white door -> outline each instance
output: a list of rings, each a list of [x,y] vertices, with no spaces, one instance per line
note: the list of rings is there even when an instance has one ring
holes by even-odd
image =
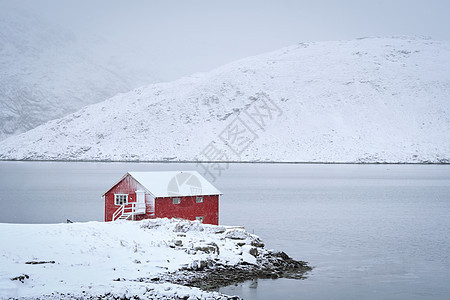
[[[139,214],[145,214],[146,212],[145,195],[145,191],[136,191],[136,198],[137,196],[136,203],[136,213]]]

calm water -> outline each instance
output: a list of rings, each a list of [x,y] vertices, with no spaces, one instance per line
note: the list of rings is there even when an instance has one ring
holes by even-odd
[[[308,279],[302,281],[288,280],[259,280],[221,289],[225,293],[241,295],[248,299],[365,299],[449,299],[450,293],[450,166],[412,165],[280,165],[232,164],[214,184],[224,193],[220,206],[220,223],[227,225],[243,225],[250,231],[261,236],[267,247],[282,250],[297,259],[305,260],[315,267]],[[68,218],[75,221],[103,220],[103,206],[101,195],[127,171],[197,169],[195,164],[74,163],[0,162],[0,222],[31,223],[49,223],[64,222]]]

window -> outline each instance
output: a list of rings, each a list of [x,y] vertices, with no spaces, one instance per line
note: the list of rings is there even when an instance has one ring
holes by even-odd
[[[115,194],[115,205],[120,205],[127,204],[128,202],[128,194]]]
[[[203,197],[196,197],[196,203],[202,203],[203,201]]]
[[[173,204],[180,204],[180,198],[173,198]]]
[[[202,216],[198,216],[200,217],[196,217],[196,220],[200,221],[202,224],[203,222],[204,217]]]

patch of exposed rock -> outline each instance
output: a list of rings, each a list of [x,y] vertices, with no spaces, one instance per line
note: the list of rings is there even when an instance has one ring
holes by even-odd
[[[269,252],[263,255],[257,256],[257,263],[255,264],[244,262],[231,266],[218,263],[212,260],[200,261],[189,268],[186,268],[177,272],[169,273],[157,278],[143,279],[139,280],[149,280],[153,282],[158,281],[167,282],[200,288],[204,290],[212,290],[221,287],[241,282],[258,278],[270,278],[275,279],[280,278],[303,279],[307,278],[306,273],[312,269],[306,262],[294,260],[283,252]]]
[[[170,247],[187,253],[191,255],[207,254],[207,258],[195,260],[191,263],[186,265],[176,272],[164,273],[152,278],[140,278],[136,281],[147,282],[166,282],[200,288],[204,290],[210,290],[248,280],[259,278],[281,278],[306,279],[306,273],[312,269],[306,262],[293,259],[283,252],[264,249],[264,242],[257,236],[249,233],[241,227],[233,227],[213,226],[188,222],[181,222],[173,229],[177,234],[177,238],[172,240],[169,245]],[[193,230],[212,233],[215,238],[215,242],[190,239],[186,234]],[[220,255],[222,250],[231,249],[242,259],[236,263],[229,263]]]

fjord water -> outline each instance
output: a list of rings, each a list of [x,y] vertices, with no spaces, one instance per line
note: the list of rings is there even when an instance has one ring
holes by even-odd
[[[262,238],[268,248],[283,250],[296,259],[305,260],[315,267],[306,280],[258,280],[220,289],[224,293],[241,295],[247,299],[375,299],[447,299],[450,295],[450,170],[450,165],[347,165],[223,164],[228,167],[214,183],[224,193],[220,205],[220,223],[226,225],[242,225]],[[27,223],[59,223],[70,219],[74,221],[103,220],[102,194],[127,171],[184,170],[203,170],[194,164],[156,163],[74,163],[52,162],[0,162],[0,222]]]

